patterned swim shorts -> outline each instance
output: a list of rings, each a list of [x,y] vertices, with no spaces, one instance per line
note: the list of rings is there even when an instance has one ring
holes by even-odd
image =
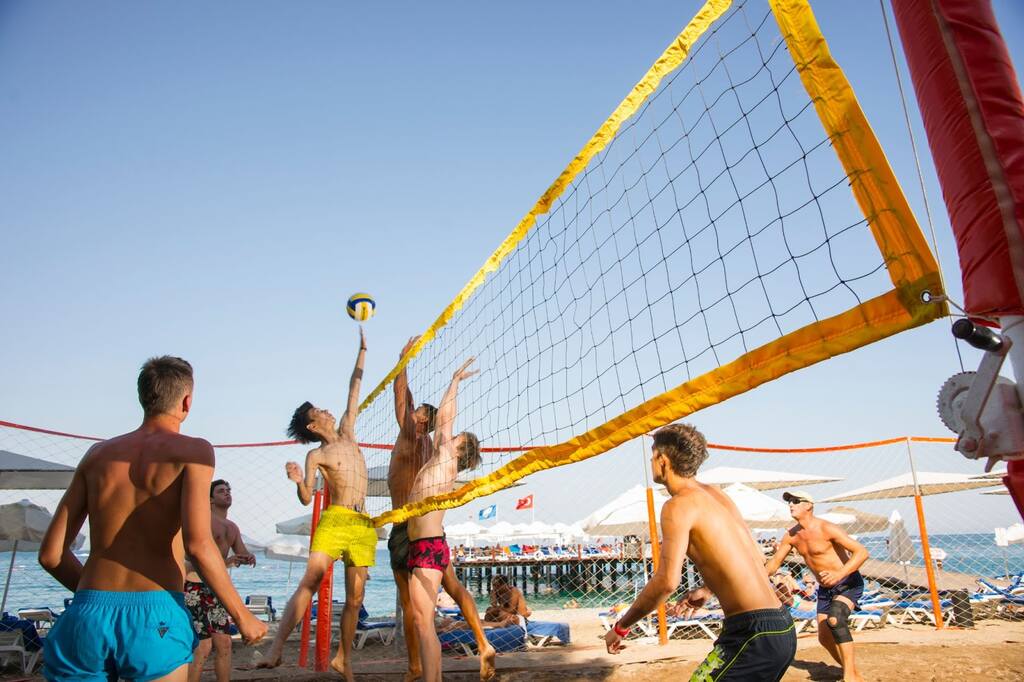
[[[450,564],[450,550],[445,537],[428,537],[409,541],[407,570],[411,571],[415,568],[425,568],[444,572]]]
[[[184,588],[184,598],[186,607],[191,615],[193,628],[198,639],[208,639],[214,634],[231,635],[231,624],[229,616],[223,605],[213,592],[205,583],[186,581]]]

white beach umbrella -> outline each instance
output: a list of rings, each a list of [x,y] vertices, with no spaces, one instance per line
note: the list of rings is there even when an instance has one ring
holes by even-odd
[[[1006,547],[1012,544],[1017,544],[1024,543],[1024,524],[1018,523],[1005,528],[1001,527],[994,528],[995,544],[1001,549],[1004,559],[1005,576],[1009,579],[1010,575],[1008,557]]]
[[[747,524],[758,529],[773,529],[790,527],[795,523],[789,512],[789,506],[782,501],[769,496],[741,483],[735,483],[723,488],[723,492],[730,497],[736,505]]]
[[[264,554],[267,558],[282,561],[297,563],[303,563],[307,561],[309,557],[309,545],[308,541],[304,542],[300,539],[294,536],[281,535],[269,540],[263,550]]]
[[[916,494],[912,474],[909,472],[827,498],[821,502],[834,502],[912,497]],[[965,474],[938,472],[917,472],[917,478],[921,495],[929,495],[969,490],[979,488],[991,487],[996,484],[993,480],[973,477]]]
[[[841,478],[799,473],[774,471],[746,468],[721,466],[698,472],[695,478],[700,482],[711,485],[727,486],[734,483],[740,483],[756,490],[768,490],[788,488],[799,488],[842,480]]]
[[[905,579],[909,584],[909,576],[907,566],[916,556],[916,550],[906,529],[901,514],[895,509],[889,517],[890,529],[888,544],[888,551],[891,561],[904,565]]]
[[[269,559],[288,562],[288,573],[286,587],[290,585],[293,563],[305,563],[309,557],[309,540],[304,541],[295,536],[279,535],[269,541],[263,549],[264,556]]]
[[[312,513],[279,522],[275,526],[276,532],[282,535],[292,535],[309,537],[311,532],[312,524]],[[383,527],[377,527],[376,530],[378,540],[383,540],[387,539],[387,530]]]
[[[0,489],[6,489],[65,490],[70,484],[75,468],[64,465],[50,462],[0,449]]]
[[[649,536],[650,530],[647,501],[647,490],[644,486],[636,485],[612,500],[577,523],[589,536],[621,537],[626,535]],[[669,498],[663,490],[654,489],[654,509],[656,521],[660,516],[661,508]]]
[[[29,551],[37,551],[52,520],[52,516],[46,509],[24,498],[18,502],[0,505],[0,551],[8,551],[12,553],[4,589],[2,601],[0,601],[0,613],[5,609],[11,577],[18,550]],[[79,548],[84,541],[84,536],[79,534],[71,546],[73,550]]]
[[[995,542],[997,546],[1004,547],[1014,544],[1019,544],[1024,543],[1024,524],[1019,523],[1003,528],[994,528]]]

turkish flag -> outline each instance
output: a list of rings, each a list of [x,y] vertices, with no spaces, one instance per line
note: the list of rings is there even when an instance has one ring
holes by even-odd
[[[523,498],[518,499],[515,509],[519,510],[532,509],[534,503],[533,494],[531,494]]]

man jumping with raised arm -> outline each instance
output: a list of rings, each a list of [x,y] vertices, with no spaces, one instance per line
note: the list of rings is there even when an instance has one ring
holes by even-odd
[[[703,577],[705,585],[690,592],[687,602],[692,606],[701,606],[712,593],[718,597],[725,616],[722,630],[710,654],[692,674],[691,681],[718,680],[780,680],[796,654],[796,634],[789,611],[781,605],[764,573],[762,555],[734,503],[719,488],[700,483],[694,478],[699,467],[707,458],[705,437],[691,425],[671,424],[654,433],[651,466],[654,482],[665,485],[672,497],[664,504],[661,515],[663,541],[659,568],[632,605],[605,636],[608,653],[618,653],[631,627],[665,601],[677,588],[682,574],[684,557],[689,557]]]
[[[180,435],[180,427],[192,407],[193,377],[191,365],[178,357],[164,356],[147,360],[138,376],[138,394],[145,416],[139,429],[94,445],[83,457],[45,535],[39,553],[39,563],[76,596],[46,638],[43,673],[48,680],[186,680],[196,638],[183,596],[185,554],[236,623],[244,640],[252,644],[263,638],[268,627],[246,609],[229,579],[225,562],[211,534],[210,488],[214,466],[214,450],[207,441]],[[69,548],[88,516],[91,551],[84,568]]]
[[[843,679],[852,682],[862,679],[855,665],[853,640],[847,621],[864,591],[864,581],[858,569],[870,555],[865,547],[853,539],[839,526],[814,516],[814,498],[804,491],[784,492],[783,499],[789,503],[790,512],[797,524],[788,530],[779,543],[778,550],[765,566],[769,577],[777,572],[792,549],[796,548],[819,581],[817,601],[818,640],[843,669]]]
[[[394,383],[396,416],[400,429],[389,466],[388,481],[393,510],[408,502],[417,475],[433,451],[433,444],[430,436],[438,410],[427,403],[413,409],[414,402],[409,388],[406,369],[402,368]],[[421,663],[412,605],[410,600],[408,558],[409,538],[408,523],[393,524],[388,543],[390,561],[401,602],[409,668],[405,680],[414,680],[422,675]],[[473,596],[457,579],[453,566],[449,563],[443,574],[442,586],[458,605],[466,622],[474,633],[480,654],[480,678],[485,681],[494,676],[496,652],[485,636]],[[400,358],[406,355],[419,337],[413,337],[403,349]]]
[[[424,682],[441,682],[441,649],[434,622],[434,613],[438,589],[446,572],[450,569],[450,551],[444,536],[443,525],[444,510],[437,510],[412,518],[408,522],[409,544],[408,548],[407,569],[411,575],[409,589]],[[435,441],[429,458],[417,473],[407,502],[417,502],[434,495],[450,492],[459,471],[476,468],[480,463],[479,440],[473,433],[464,432],[452,436],[454,420],[457,413],[456,398],[460,382],[478,372],[467,370],[474,359],[470,358],[456,371],[439,407],[436,417]]]
[[[306,402],[296,409],[288,429],[289,435],[303,443],[318,442],[319,446],[308,453],[305,462],[305,474],[296,462],[286,464],[287,477],[296,484],[299,501],[307,506],[312,499],[318,469],[325,479],[331,503],[321,516],[313,538],[306,571],[284,611],[279,628],[268,654],[258,667],[275,667],[280,665],[284,643],[306,609],[330,565],[341,557],[345,566],[345,599],[339,648],[330,666],[352,681],[351,652],[360,610],[362,606],[369,567],[374,565],[377,537],[372,521],[366,513],[364,504],[368,484],[367,465],[356,441],[355,426],[366,348],[365,338],[360,327],[360,345],[350,382],[346,409],[338,426],[330,412]]]
[[[231,675],[232,645],[231,636],[231,623],[227,612],[222,603],[203,581],[201,577],[188,562],[185,584],[185,602],[191,616],[195,632],[199,640],[189,672],[189,682],[199,682],[203,668],[211,650],[215,651],[214,665],[217,682],[229,682]],[[227,481],[219,479],[211,483],[210,494],[212,536],[227,566],[231,567],[243,565],[255,566],[256,560],[245,545],[238,526],[226,517],[232,502],[231,488]]]

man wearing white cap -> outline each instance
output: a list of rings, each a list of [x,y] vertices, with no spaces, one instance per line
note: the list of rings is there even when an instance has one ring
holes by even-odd
[[[853,640],[848,627],[848,620],[864,590],[864,581],[858,569],[869,556],[863,545],[853,539],[839,526],[814,516],[814,499],[807,491],[797,490],[784,493],[783,498],[789,505],[791,516],[798,522],[783,535],[775,554],[765,566],[770,577],[776,573],[793,548],[799,552],[820,583],[817,599],[818,640],[843,668],[844,681],[858,681],[862,679],[854,663]]]

